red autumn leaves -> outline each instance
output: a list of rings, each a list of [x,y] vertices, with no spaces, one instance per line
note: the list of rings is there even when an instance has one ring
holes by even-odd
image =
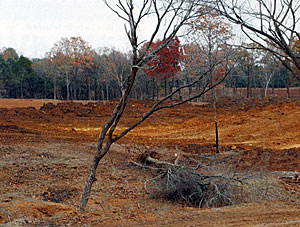
[[[147,63],[147,67],[144,69],[144,73],[148,76],[154,77],[159,79],[163,79],[170,78],[174,77],[177,72],[181,71],[180,62],[183,58],[183,52],[180,46],[180,42],[178,38],[175,38],[170,42],[168,46],[162,49],[158,52],[154,58]],[[158,41],[153,43],[150,47],[149,51],[153,50],[159,47],[163,41]],[[147,44],[147,42],[144,46],[144,48],[149,44]]]

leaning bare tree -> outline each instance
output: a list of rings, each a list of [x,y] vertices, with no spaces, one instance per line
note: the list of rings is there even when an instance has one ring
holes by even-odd
[[[120,17],[125,23],[126,33],[129,39],[132,48],[131,69],[126,79],[126,83],[122,88],[122,95],[110,117],[104,125],[98,139],[95,154],[91,163],[90,170],[86,180],[85,187],[80,199],[79,210],[81,213],[85,210],[91,191],[92,185],[95,181],[95,176],[98,165],[100,161],[108,152],[112,144],[116,142],[158,110],[175,106],[185,103],[201,96],[218,85],[223,80],[216,82],[213,86],[209,85],[210,81],[206,81],[202,88],[198,93],[177,102],[169,103],[165,102],[184,88],[195,86],[204,78],[211,69],[206,72],[199,74],[197,78],[192,82],[184,85],[178,88],[159,101],[147,112],[143,114],[139,120],[118,135],[113,135],[124,112],[131,91],[134,85],[137,75],[138,70],[145,67],[147,62],[151,60],[159,51],[168,46],[171,41],[178,36],[183,27],[195,18],[206,13],[203,6],[204,0],[196,0],[192,1],[180,0],[144,0],[140,1],[126,0],[118,0],[115,6],[111,6],[107,1],[104,1],[108,7]],[[142,29],[142,23],[150,17],[156,23],[148,40],[139,41],[137,34],[138,30]],[[154,49],[150,45],[157,39],[163,40],[161,45]],[[140,46],[145,43],[149,43],[141,51]],[[223,76],[225,78],[228,73]]]
[[[300,69],[300,60],[296,53],[292,49],[293,43],[296,39],[300,40],[299,25],[300,16],[299,15],[300,1],[296,0],[254,0],[250,1],[246,0],[216,0],[217,4],[212,7],[217,8],[218,12],[229,19],[233,23],[240,25],[242,31],[252,42],[258,44],[259,48],[269,51],[282,62],[284,66],[288,68],[299,81],[300,79],[299,75],[295,74],[292,68],[293,64],[298,69]]]

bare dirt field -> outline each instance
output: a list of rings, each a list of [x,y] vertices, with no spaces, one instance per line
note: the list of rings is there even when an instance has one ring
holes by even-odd
[[[289,102],[277,99],[261,100],[255,99],[241,100],[221,99],[217,106],[221,153],[217,156],[227,161],[231,168],[240,171],[255,171],[259,169],[269,173],[284,173],[294,177],[292,182],[281,182],[281,177],[274,177],[284,189],[289,191],[295,196],[290,199],[275,198],[271,200],[251,201],[226,207],[200,209],[161,199],[154,199],[144,190],[144,181],[154,176],[149,170],[132,166],[128,160],[129,151],[146,147],[150,150],[156,151],[159,159],[170,162],[174,157],[174,153],[179,153],[187,157],[194,155],[206,155],[215,156],[213,114],[211,105],[192,103],[157,113],[119,141],[101,162],[97,174],[97,180],[93,186],[92,194],[85,213],[77,213],[77,207],[94,151],[98,134],[103,124],[115,106],[116,101],[102,102],[67,102],[48,100],[26,100],[0,99],[0,224],[7,226],[300,226],[300,204],[298,199],[300,190],[300,182],[297,175],[300,170],[300,101]],[[131,100],[127,107],[126,112],[117,130],[118,133],[137,120],[151,107],[151,101],[135,101]]]

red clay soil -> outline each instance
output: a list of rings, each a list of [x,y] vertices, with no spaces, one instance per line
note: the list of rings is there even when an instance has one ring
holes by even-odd
[[[89,164],[94,152],[96,140],[103,123],[107,120],[117,101],[101,102],[67,102],[48,100],[28,100],[0,99],[0,223],[23,226],[143,226],[243,226],[266,225],[300,226],[300,209],[298,200],[280,201],[240,204],[228,207],[207,209],[192,208],[172,202],[152,198],[144,191],[144,181],[153,175],[147,170],[132,168],[128,163],[128,150],[148,146],[148,149],[158,151],[160,159],[170,161],[174,156],[174,152],[180,153],[186,156],[197,154],[213,155],[215,151],[214,140],[214,127],[212,107],[208,104],[193,103],[155,113],[152,117],[143,123],[115,144],[100,164],[90,200],[86,212],[81,214],[76,211],[80,195],[88,172]],[[234,168],[241,171],[259,169],[263,168],[267,171],[300,171],[300,101],[289,102],[278,100],[261,100],[255,99],[241,100],[221,99],[217,106],[221,151],[220,157],[233,157],[227,162]],[[144,112],[151,108],[152,101],[131,101],[115,134],[120,132],[140,118]],[[293,190],[299,191],[299,184],[293,184]]]

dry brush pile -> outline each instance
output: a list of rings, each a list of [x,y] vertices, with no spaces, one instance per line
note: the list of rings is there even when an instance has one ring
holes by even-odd
[[[299,199],[299,194],[292,191],[287,191],[281,184],[280,179],[269,172],[265,170],[254,170],[240,171],[234,168],[233,164],[237,159],[237,154],[221,155],[194,155],[189,154],[179,155],[175,152],[175,158],[171,161],[160,161],[161,156],[158,152],[150,151],[150,147],[137,147],[131,148],[127,147],[129,157],[128,161],[131,166],[150,170],[154,177],[146,180],[144,184],[146,192],[153,198],[160,198],[172,201],[192,207],[205,208],[228,206],[242,203],[281,200],[289,201]]]

